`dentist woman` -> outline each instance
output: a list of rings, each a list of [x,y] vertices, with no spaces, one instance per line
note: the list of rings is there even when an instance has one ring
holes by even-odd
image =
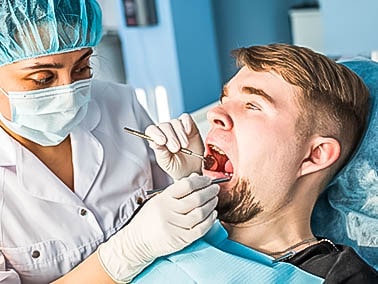
[[[218,185],[210,185],[210,179],[195,174],[174,183],[146,203],[130,222],[130,218],[138,206],[138,200],[146,199],[146,190],[167,186],[169,179],[156,164],[152,151],[142,139],[125,134],[122,127],[126,126],[143,131],[152,122],[136,99],[132,88],[128,86],[92,80],[90,61],[93,49],[101,39],[101,11],[96,0],[0,0],[0,235],[0,283],[123,283],[128,282],[156,258],[181,249],[206,233],[214,222],[216,215],[214,208],[217,202]],[[187,127],[188,136],[199,135],[198,129]],[[193,163],[202,163],[193,157]]]

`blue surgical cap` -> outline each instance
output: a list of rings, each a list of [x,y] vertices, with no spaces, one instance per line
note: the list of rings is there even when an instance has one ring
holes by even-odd
[[[15,62],[20,60],[38,57],[40,56],[67,52],[87,47],[95,47],[101,39],[102,29],[101,9],[96,0],[2,0],[0,7],[0,66]]]

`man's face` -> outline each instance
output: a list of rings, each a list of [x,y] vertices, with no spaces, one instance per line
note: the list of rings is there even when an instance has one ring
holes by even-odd
[[[305,154],[304,139],[301,143],[296,136],[295,126],[299,113],[298,105],[295,101],[295,94],[299,92],[298,88],[288,83],[279,75],[273,71],[267,72],[255,72],[244,66],[224,87],[220,105],[209,111],[208,118],[212,126],[206,139],[206,146],[205,155],[214,157],[214,164],[209,163],[204,170],[204,174],[215,178],[229,175],[233,177],[230,182],[221,184],[221,191],[219,195],[218,212],[221,220],[231,223],[241,223],[252,219],[257,216],[268,219],[284,206],[290,202],[290,194],[299,176],[299,168]]]

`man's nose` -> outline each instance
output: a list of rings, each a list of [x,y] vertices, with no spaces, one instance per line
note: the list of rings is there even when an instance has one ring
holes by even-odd
[[[231,117],[222,105],[218,105],[208,111],[207,116],[208,121],[211,123],[212,127],[216,127],[221,128],[225,130],[230,130],[233,126],[233,122]]]

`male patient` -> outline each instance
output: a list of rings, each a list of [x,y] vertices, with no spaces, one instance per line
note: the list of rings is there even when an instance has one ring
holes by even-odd
[[[202,174],[215,178],[229,176],[232,180],[221,184],[217,211],[220,220],[205,237],[178,253],[159,259],[138,277],[134,281],[166,282],[187,283],[253,283],[270,281],[277,282],[283,281],[308,283],[306,279],[334,283],[378,283],[377,272],[361,259],[351,248],[335,244],[329,240],[313,236],[310,225],[310,220],[314,204],[331,179],[350,157],[360,140],[364,130],[369,109],[369,91],[357,75],[344,66],[306,48],[282,44],[237,49],[234,54],[240,70],[224,87],[220,99],[220,104],[208,112],[208,119],[212,126],[203,145],[198,131],[189,115],[183,115],[180,119],[147,128],[146,133],[155,140],[151,145],[161,166],[176,179],[186,176],[193,172],[201,172],[201,161],[178,151],[181,146],[204,154],[207,158]]]

